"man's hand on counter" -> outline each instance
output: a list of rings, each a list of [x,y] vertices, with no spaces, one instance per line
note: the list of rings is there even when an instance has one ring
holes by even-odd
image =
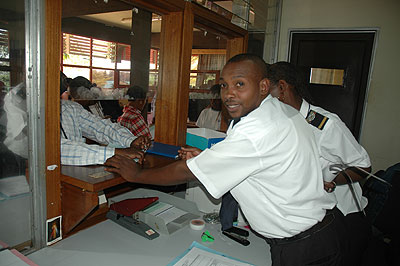
[[[150,147],[151,143],[151,139],[147,137],[143,136],[139,136],[133,141],[132,142],[130,146],[132,148],[136,148],[136,149],[144,151],[144,152]]]
[[[191,158],[195,157],[201,153],[203,151],[198,148],[189,146],[187,147],[181,147],[181,148],[178,152],[180,158],[186,160],[190,159]]]
[[[124,157],[132,161],[137,158],[136,162],[137,160],[141,165],[143,162],[144,156],[144,152],[140,150],[139,150],[135,147],[132,147],[128,148],[116,148],[115,151],[115,157],[116,155]]]
[[[108,159],[107,160],[104,164],[107,166],[105,169],[107,171],[116,173],[128,181],[133,182],[136,175],[139,171],[140,171],[141,167],[139,164],[132,160],[127,157],[120,155],[117,154],[112,157]]]

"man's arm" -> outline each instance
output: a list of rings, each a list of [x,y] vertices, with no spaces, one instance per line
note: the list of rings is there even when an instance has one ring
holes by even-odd
[[[111,145],[115,147],[122,147],[126,148],[130,146],[131,142],[136,138],[128,129],[122,126],[117,123],[113,123],[107,119],[102,119],[95,115],[82,108],[78,117],[79,121],[79,126],[81,127],[83,136],[102,144]]]
[[[368,176],[371,171],[371,167],[364,168],[358,167],[361,169],[359,169],[355,167],[350,167],[338,173],[334,179],[330,182],[325,182],[324,180],[324,189],[328,192],[333,192],[337,185],[342,185],[355,182],[358,182],[364,179]]]
[[[140,164],[138,164],[124,156],[116,155],[107,160],[104,165],[109,166],[104,170],[111,172],[117,173],[123,177],[127,181],[136,183],[158,185],[174,185],[181,184],[185,183],[189,181],[196,180],[196,178],[186,165],[186,161],[180,160],[165,166],[157,168],[146,169],[142,169]]]
[[[349,167],[343,171],[339,172],[337,176],[336,176],[334,180],[337,185],[347,184],[349,182],[348,181],[345,175],[346,175],[350,178],[352,182],[358,182],[366,178],[371,171],[371,167],[363,168],[360,167],[361,170],[362,168],[365,172],[356,168],[357,167]]]
[[[68,165],[86,165],[103,164],[106,160],[108,158],[114,155],[114,148],[103,146],[95,145],[91,145],[84,143],[61,138],[61,164]]]

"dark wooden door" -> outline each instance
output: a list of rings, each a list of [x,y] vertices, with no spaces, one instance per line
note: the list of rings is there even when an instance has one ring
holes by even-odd
[[[309,96],[312,103],[338,115],[348,127],[356,138],[359,139],[361,121],[364,108],[365,98],[371,59],[373,44],[375,36],[375,32],[348,32],[344,33],[326,32],[314,32],[310,33],[292,32],[291,37],[290,62],[300,67],[306,81],[308,81]],[[333,84],[329,84],[311,81],[311,74],[321,70],[329,72],[336,72],[343,74],[340,81]]]

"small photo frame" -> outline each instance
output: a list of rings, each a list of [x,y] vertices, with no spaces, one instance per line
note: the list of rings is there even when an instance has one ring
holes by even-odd
[[[47,228],[46,233],[47,245],[49,245],[53,244],[58,241],[62,239],[62,232],[61,228],[62,222],[61,224],[62,216],[58,216],[58,217],[53,218],[46,221],[47,226],[45,227]]]

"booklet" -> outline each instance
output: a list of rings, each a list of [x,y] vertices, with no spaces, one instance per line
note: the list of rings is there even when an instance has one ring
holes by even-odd
[[[164,156],[171,158],[176,159],[179,157],[178,151],[179,151],[181,147],[179,146],[171,145],[153,141],[150,147],[146,152],[152,154],[154,154]]]

